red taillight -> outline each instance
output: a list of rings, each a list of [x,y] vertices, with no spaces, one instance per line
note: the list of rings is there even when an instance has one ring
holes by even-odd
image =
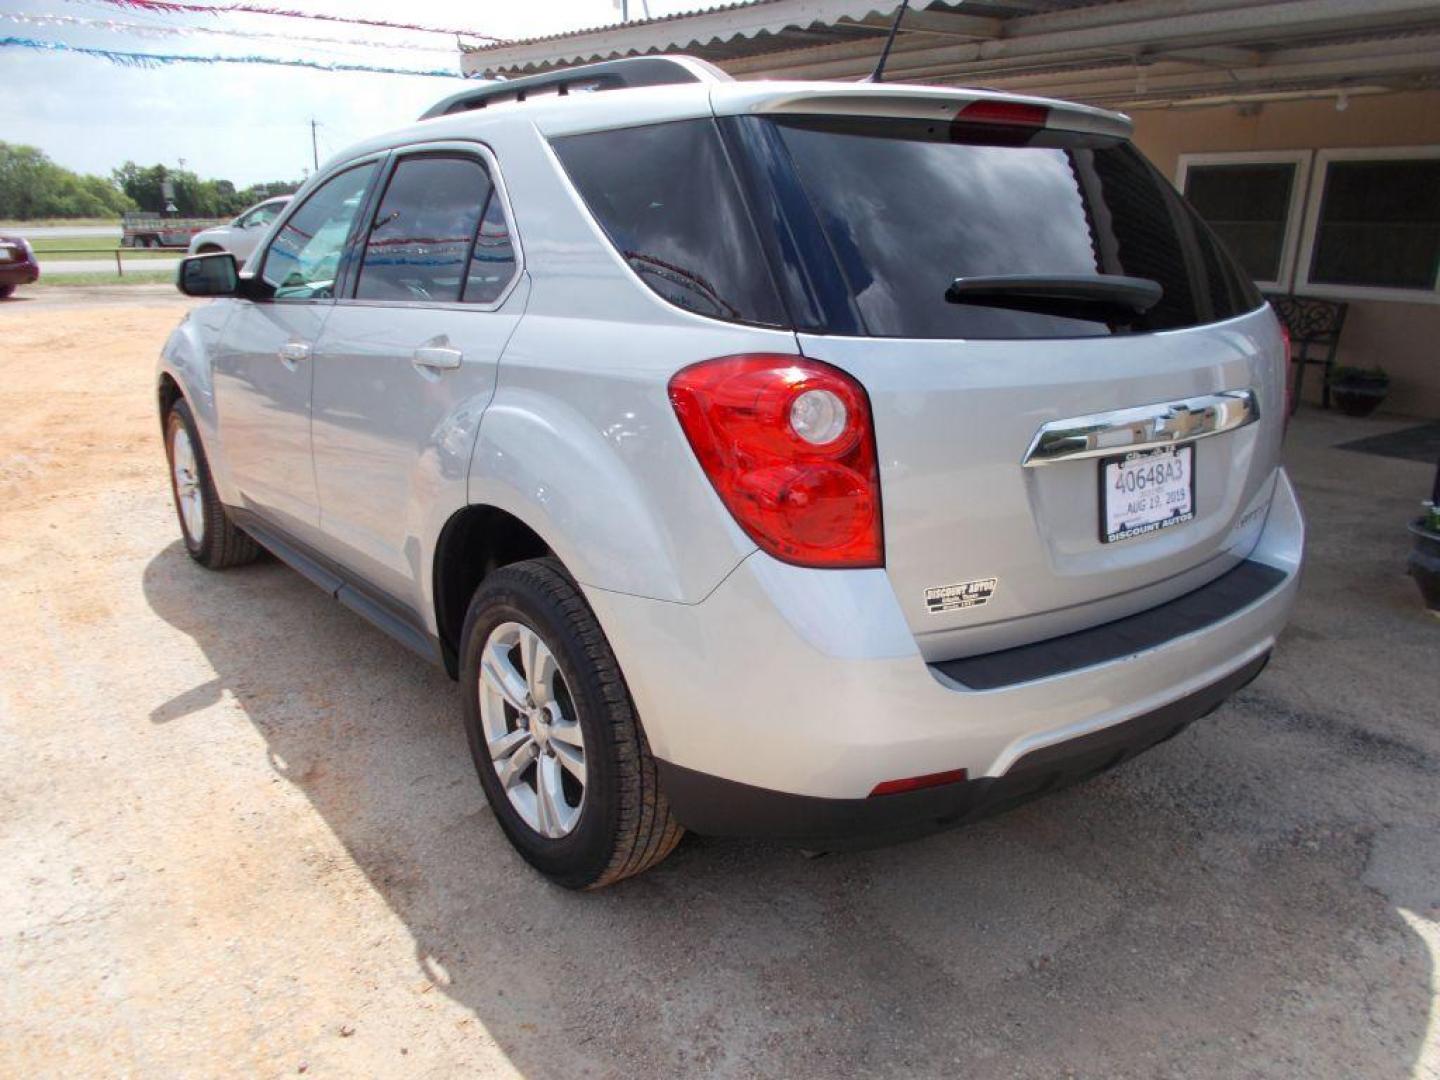
[[[777,354],[748,354],[703,361],[681,370],[670,380],[669,393],[675,412],[701,466],[730,513],[756,544],[773,556],[796,565],[833,568],[877,567],[883,565],[879,479],[868,399],[861,385],[839,369],[801,356]]]
[[[955,120],[964,123],[986,123],[1017,127],[1041,128],[1046,124],[1049,111],[1048,107],[1020,102],[997,100],[977,100],[968,104],[957,113]]]
[[[876,785],[869,794],[869,797],[901,793],[963,781],[967,779],[967,769],[957,769],[948,771],[882,782]]]

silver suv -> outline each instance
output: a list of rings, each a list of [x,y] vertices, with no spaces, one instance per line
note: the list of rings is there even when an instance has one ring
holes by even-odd
[[[227,251],[236,257],[237,262],[248,258],[265,235],[267,228],[279,215],[292,198],[287,195],[268,199],[249,208],[227,224],[200,231],[191,238],[188,249],[189,254],[206,254]]]
[[[498,823],[527,861],[566,887],[598,887],[655,865],[688,829],[831,850],[960,824],[1090,775],[1171,736],[1260,672],[1295,598],[1304,526],[1279,456],[1286,413],[1286,356],[1278,320],[1196,214],[1128,141],[1124,117],[1067,103],[961,89],[869,84],[734,82],[698,61],[646,58],[466,90],[409,127],[353,147],[320,170],[279,217],[241,273],[228,253],[191,257],[179,269],[183,292],[226,298],[191,312],[165,346],[157,389],[180,524],[191,556],[215,570],[252,560],[263,547],[457,679],[473,759]]]

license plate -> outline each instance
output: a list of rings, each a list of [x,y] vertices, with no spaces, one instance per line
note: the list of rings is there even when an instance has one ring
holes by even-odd
[[[15,249],[8,247],[0,246],[0,262],[10,262],[15,260]]]
[[[1194,447],[1187,446],[1132,452],[1124,455],[1102,459],[1100,472],[1101,510],[1100,540],[1104,543],[1111,543],[1162,530],[1191,521],[1195,515]]]

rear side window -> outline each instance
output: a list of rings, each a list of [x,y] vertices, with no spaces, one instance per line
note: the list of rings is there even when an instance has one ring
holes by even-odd
[[[515,273],[516,260],[509,228],[498,189],[492,185],[482,212],[473,252],[470,260],[463,300],[470,303],[491,303],[497,300]]]
[[[774,124],[848,285],[865,331],[874,336],[934,338],[1055,338],[1169,330],[1219,321],[1259,307],[1260,294],[1181,196],[1128,142],[1051,132],[994,138],[933,123],[868,119],[785,118],[752,122]],[[946,301],[947,288],[955,278],[1011,276],[1060,277],[1115,275],[1151,279],[1164,289],[1160,300],[1144,314],[1124,323],[1106,321],[1114,312],[1087,316]]]
[[[465,302],[488,303],[498,298],[514,273],[514,258],[498,196],[483,163],[470,156],[427,155],[403,158],[396,166],[365,239],[363,259],[355,295],[359,299],[445,303]]]
[[[696,313],[725,320],[779,326],[787,322],[713,121],[696,119],[555,139],[554,147],[568,175],[617,250],[646,285],[669,302]]]

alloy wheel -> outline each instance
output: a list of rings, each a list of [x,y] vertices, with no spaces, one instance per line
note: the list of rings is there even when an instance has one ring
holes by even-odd
[[[203,496],[196,453],[188,432],[183,424],[175,424],[171,445],[171,465],[176,501],[187,534],[195,545],[203,545],[205,528]]]
[[[571,694],[552,652],[533,628],[514,621],[499,624],[486,640],[480,662],[479,701],[482,726],[491,761],[512,807],[529,828],[544,837],[555,839],[568,835],[578,824],[583,806],[587,774],[584,740]]]

